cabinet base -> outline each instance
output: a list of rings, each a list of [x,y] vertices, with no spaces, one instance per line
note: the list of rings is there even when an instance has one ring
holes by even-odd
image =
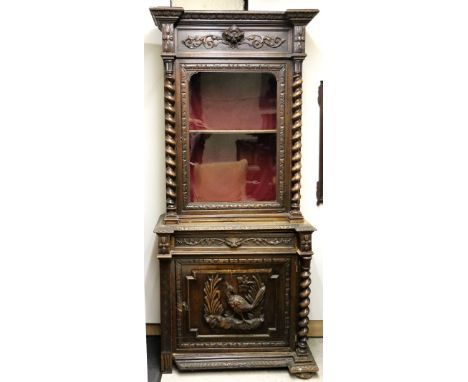
[[[173,357],[175,364],[180,371],[222,370],[237,369],[280,368],[287,367],[292,375],[302,379],[307,379],[312,377],[319,369],[309,349],[305,355],[299,355],[295,352],[261,352],[239,353],[227,353],[223,354],[215,353],[201,353],[193,354],[175,353]]]

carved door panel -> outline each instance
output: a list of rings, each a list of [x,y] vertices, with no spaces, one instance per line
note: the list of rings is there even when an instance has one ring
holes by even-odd
[[[291,270],[295,258],[289,255],[258,255],[251,257],[228,258],[224,256],[196,257],[180,257],[176,259],[176,293],[177,311],[176,316],[177,338],[177,347],[179,351],[188,350],[192,348],[201,348],[205,351],[215,351],[220,348],[232,349],[239,348],[258,348],[265,351],[280,347],[289,348],[294,338],[290,328],[292,309],[290,302],[293,298],[294,291]]]

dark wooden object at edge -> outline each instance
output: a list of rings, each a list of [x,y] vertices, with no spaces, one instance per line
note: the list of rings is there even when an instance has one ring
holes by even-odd
[[[302,103],[302,62],[305,58],[305,27],[319,10],[288,10],[284,12],[224,11],[188,11],[174,7],[158,7],[149,9],[156,24],[162,32],[162,57],[164,65],[166,168],[166,211],[154,228],[158,238],[158,258],[160,262],[161,302],[161,372],[170,373],[174,364],[181,370],[273,368],[287,367],[292,375],[309,379],[318,369],[307,344],[310,285],[310,263],[313,255],[311,241],[314,228],[304,220],[300,210]],[[277,197],[275,201],[207,202],[191,202],[189,195],[189,103],[188,98],[190,78],[197,72],[272,73],[277,80]]]
[[[320,81],[320,85],[318,91],[318,102],[320,110],[320,117],[319,148],[319,179],[317,183],[316,195],[317,201],[317,206],[323,204],[323,81]]]

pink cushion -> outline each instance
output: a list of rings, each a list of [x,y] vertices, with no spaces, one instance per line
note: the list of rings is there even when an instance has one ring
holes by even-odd
[[[218,162],[203,164],[194,164],[193,195],[194,202],[212,202],[241,201],[246,200],[246,185],[247,163],[246,158],[239,161],[229,162]]]

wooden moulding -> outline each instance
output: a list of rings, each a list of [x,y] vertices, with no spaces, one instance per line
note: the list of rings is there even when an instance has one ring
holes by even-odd
[[[308,337],[315,338],[323,338],[323,320],[309,320],[308,326],[309,328]],[[146,336],[159,336],[161,333],[161,327],[159,323],[146,323]]]

